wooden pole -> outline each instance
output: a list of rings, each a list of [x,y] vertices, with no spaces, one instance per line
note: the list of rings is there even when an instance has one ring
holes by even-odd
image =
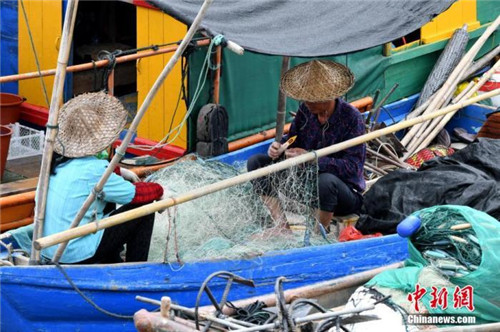
[[[420,139],[416,139],[413,143],[408,149],[406,153],[403,158],[406,159],[414,153],[427,146],[434,138],[437,134],[434,129],[439,126],[441,131],[449,120],[455,113],[448,115],[433,119],[425,129],[422,134]],[[481,79],[477,83],[472,85],[462,97],[453,103],[454,105],[457,101],[469,99],[473,94],[477,92],[482,85],[484,85],[500,66],[500,61],[498,61],[488,72],[484,73]],[[426,142],[426,145],[422,142]],[[444,121],[445,117],[447,120]],[[443,124],[441,127],[441,123]]]
[[[214,80],[213,101],[216,105],[220,103],[220,79],[222,59],[222,45],[221,47],[220,45],[216,47],[216,59],[215,64],[217,68],[215,71]]]
[[[203,4],[189,29],[185,37],[151,88],[130,126],[122,142],[101,178],[95,186],[91,193],[87,198],[70,226],[70,229],[78,226],[87,211],[96,198],[96,193],[100,193],[109,177],[125,153],[127,147],[136,131],[139,124],[147,109],[166,78],[180,58],[196,32],[209,7],[213,0],[204,0]],[[52,262],[58,262],[64,251],[68,243],[66,242],[60,244],[53,257]]]
[[[383,271],[397,269],[404,266],[404,262],[398,262],[362,272],[360,272],[346,276],[292,289],[284,290],[285,303],[290,303],[297,299],[301,298],[310,299],[359,286],[367,282]],[[275,294],[267,294],[265,295],[257,296],[231,302],[236,306],[240,308],[245,307],[256,302],[257,300],[265,303],[267,307],[272,307],[276,305],[276,298]],[[232,315],[236,312],[233,308],[226,306],[222,309],[225,315]],[[209,313],[213,311],[213,306],[208,305],[200,308],[200,312],[205,313]]]
[[[384,106],[386,101],[392,94],[397,88],[400,85],[397,83],[395,83],[393,87],[390,90],[383,98],[378,105],[375,110],[374,121],[370,129],[373,130],[378,121],[382,107]]]
[[[114,84],[115,80],[114,78],[115,72],[114,68],[110,73],[108,79],[107,85],[108,89],[108,94],[112,96],[114,96]]]
[[[366,170],[381,176],[388,174],[386,171],[367,162],[365,162],[364,167]]]
[[[286,94],[278,87],[279,92],[278,95],[278,105],[276,121],[276,132],[275,141],[280,142],[283,135],[286,118]],[[289,68],[290,60],[290,56],[283,56],[282,61],[280,76],[280,80]]]
[[[367,152],[372,155],[376,158],[380,159],[394,166],[398,166],[397,167],[406,169],[410,168],[410,165],[402,163],[399,159],[397,161],[387,157],[384,155],[367,147]]]
[[[132,61],[152,56],[175,52],[180,47],[176,44],[171,46],[164,47],[154,51],[147,51],[135,54],[120,56],[116,58],[116,64]],[[33,72],[0,77],[0,83],[12,82],[22,80],[31,79],[39,77],[51,76],[56,74],[56,69],[50,69],[39,72]],[[70,66],[66,68],[66,72],[79,72],[89,70],[96,68],[106,67],[110,61],[108,60],[100,60],[98,61]],[[210,43],[210,39],[204,39],[196,42],[196,46],[208,46]]]
[[[486,29],[482,35],[474,44],[468,52],[464,56],[457,66],[450,75],[428,107],[424,114],[431,112],[441,106],[447,98],[449,91],[454,91],[456,85],[461,80],[462,76],[471,64],[473,59],[479,51],[491,34],[496,30],[500,23],[500,14],[493,23]],[[408,146],[408,145],[415,134],[419,132],[421,127],[424,124],[419,124],[410,129],[401,142],[404,146]]]
[[[430,104],[433,99],[438,94],[436,93],[435,93],[427,100],[421,105],[417,108],[407,115],[406,119],[410,119],[414,118],[419,115],[426,110],[426,109]]]
[[[437,118],[438,122],[432,126],[433,122],[424,133],[424,138],[416,148],[413,152],[415,152],[428,146],[430,143],[436,136],[445,126],[456,112],[456,111],[445,115],[445,116]],[[465,100],[471,96],[478,91],[480,87],[484,85],[489,79],[500,67],[500,59],[491,69],[482,76],[481,80],[470,89],[461,100]],[[408,152],[408,156],[411,155],[409,150]]]
[[[63,92],[66,73],[66,69],[71,49],[71,42],[73,34],[78,5],[78,0],[68,0],[65,17],[57,63],[56,74],[54,79],[52,96],[51,98],[45,143],[38,182],[36,191],[33,238],[30,261],[31,265],[40,263],[40,252],[35,248],[34,244],[37,239],[42,236],[46,205],[46,200],[49,183],[50,169],[54,145],[58,130],[57,129],[60,106],[63,100]]]
[[[372,140],[375,138],[383,136],[431,119],[435,117],[444,115],[451,112],[482,100],[487,99],[500,94],[500,88],[487,93],[447,107],[430,114],[425,114],[413,119],[404,121],[351,139],[319,150],[311,152],[274,164],[215,183],[198,188],[177,196],[145,205],[135,209],[108,217],[103,219],[98,222],[92,222],[84,225],[42,238],[37,240],[35,244],[39,249],[48,247],[83,236],[132,220],[200,197],[271,174],[306,162],[313,161],[317,158],[323,157]]]
[[[484,67],[488,63],[496,56],[500,53],[500,45],[494,49],[484,56],[473,63],[466,73],[465,72],[464,78],[467,78],[474,74],[475,72]]]

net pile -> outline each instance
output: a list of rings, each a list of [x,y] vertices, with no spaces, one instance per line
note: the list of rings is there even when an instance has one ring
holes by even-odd
[[[429,313],[438,314],[444,314],[471,315],[477,318],[476,323],[495,322],[500,321],[500,286],[498,282],[498,267],[500,263],[500,244],[498,237],[500,230],[500,223],[494,218],[483,212],[464,206],[447,205],[433,207],[414,212],[415,216],[421,217],[422,225],[415,235],[408,241],[409,257],[405,262],[405,267],[400,269],[384,271],[368,282],[366,286],[374,286],[378,289],[385,288],[402,291],[407,295],[416,291],[416,284],[425,289],[425,294],[420,298],[421,303]],[[460,294],[456,291],[468,287],[474,291],[470,301],[474,306],[473,310],[463,305],[455,305]],[[447,306],[441,305],[431,306],[433,298],[432,286],[439,290],[446,289]],[[400,306],[410,301],[402,296]],[[455,267],[445,267],[451,264]]]
[[[439,269],[442,274],[453,277],[462,277],[477,269],[481,262],[482,251],[476,234],[471,225],[462,214],[457,211],[449,209],[445,207],[441,207],[431,211],[422,212],[419,216],[422,221],[422,227],[411,240],[414,245],[432,265]]]
[[[317,168],[314,164],[292,168],[270,176],[271,181],[283,205],[288,221],[295,230],[292,234],[273,234],[265,235],[265,230],[274,224],[267,208],[250,182],[228,188],[170,208],[156,217],[148,261],[184,262],[213,259],[235,259],[257,256],[269,251],[324,244],[330,241],[312,232],[315,221],[310,211],[318,207],[317,190]],[[230,165],[216,161],[209,161],[198,159],[183,161],[154,173],[149,180],[160,183],[171,197],[238,175],[246,171],[244,164]]]

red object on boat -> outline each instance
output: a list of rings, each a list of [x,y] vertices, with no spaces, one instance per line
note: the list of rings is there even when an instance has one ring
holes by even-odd
[[[7,158],[9,150],[11,136],[12,134],[12,130],[11,128],[7,126],[1,125],[0,128],[0,137],[1,141],[0,152],[0,179],[3,175],[3,171],[4,173]]]
[[[21,119],[30,123],[43,127],[45,127],[48,120],[49,113],[47,108],[35,105],[25,102],[23,102],[21,106]],[[186,150],[180,147],[173,145],[169,145],[156,149],[152,151],[145,151],[128,147],[127,152],[138,156],[150,154],[154,154],[157,158],[167,160],[180,157],[184,154]],[[143,138],[137,137],[133,143],[139,145],[146,145],[153,146],[157,144],[157,142]],[[117,147],[121,144],[121,140],[118,140],[113,143],[113,147]]]
[[[418,168],[426,161],[433,159],[437,157],[442,157],[451,155],[455,152],[454,149],[439,145],[435,145],[421,150],[414,154],[406,160],[406,164],[407,163]]]
[[[339,235],[339,242],[345,242],[349,241],[362,239],[367,238],[378,237],[382,236],[382,234],[378,232],[373,234],[364,235],[358,230],[353,226],[348,226],[342,230]]]
[[[19,122],[21,109],[20,105],[23,103],[24,99],[18,95],[7,93],[0,93],[0,106],[1,110],[0,115],[0,125],[5,125],[14,123]]]

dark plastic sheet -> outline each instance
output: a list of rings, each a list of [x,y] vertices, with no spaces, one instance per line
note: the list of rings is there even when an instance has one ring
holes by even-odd
[[[448,8],[455,0],[272,0],[214,0],[201,26],[213,35],[220,34],[249,50],[266,54],[310,57],[341,54],[368,48],[388,42],[403,36],[417,29]],[[148,2],[184,23],[189,24],[193,21],[203,1],[199,0],[148,0]]]
[[[407,216],[418,210],[438,205],[465,205],[487,213],[498,220],[500,219],[500,140],[490,139],[481,139],[449,157],[438,158],[428,161],[416,172],[401,170],[395,171],[385,176],[375,183],[371,189],[365,194],[365,200],[361,216],[356,225],[359,230],[364,233],[380,232],[384,234],[395,233],[397,224]]]

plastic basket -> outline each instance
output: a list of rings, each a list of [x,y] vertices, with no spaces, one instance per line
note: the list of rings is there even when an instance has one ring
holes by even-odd
[[[7,160],[11,160],[21,158],[39,155],[43,154],[44,138],[44,132],[25,126],[15,123],[10,126],[13,132],[11,138],[8,157],[7,156]]]

